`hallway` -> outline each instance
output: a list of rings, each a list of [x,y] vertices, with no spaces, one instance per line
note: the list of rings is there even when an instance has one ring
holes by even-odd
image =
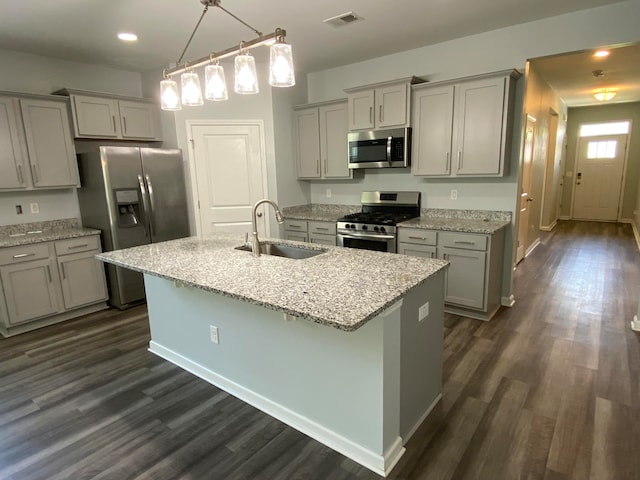
[[[407,451],[389,479],[467,480],[565,479],[640,480],[640,421],[640,336],[629,329],[629,322],[636,312],[640,282],[640,256],[629,225],[566,221],[544,237],[542,244],[520,264],[515,274],[516,306],[504,309],[489,323],[449,315],[445,319],[445,349],[443,400],[435,413],[417,432],[407,446]],[[245,479],[372,479],[380,477],[313,440],[184,371],[147,352],[149,334],[144,306],[125,311],[109,310],[0,341],[0,476],[3,480],[156,479],[176,480]]]

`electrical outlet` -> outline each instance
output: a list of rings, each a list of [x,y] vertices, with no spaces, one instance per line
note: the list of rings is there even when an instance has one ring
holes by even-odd
[[[30,209],[31,213],[35,214],[39,213],[39,204],[37,203],[30,203]]]
[[[23,214],[23,210],[22,205],[17,205],[15,206],[16,212],[16,214],[19,215]]]
[[[219,334],[218,327],[212,326],[210,324],[210,338],[212,343],[219,344]]]
[[[332,190],[329,188],[327,188],[326,191],[326,196],[327,198],[331,198],[332,194]]]
[[[458,194],[457,190],[451,190],[450,192],[450,196],[451,200],[457,200],[458,198]]]
[[[424,303],[419,309],[419,321],[421,321],[429,315],[429,302]]]

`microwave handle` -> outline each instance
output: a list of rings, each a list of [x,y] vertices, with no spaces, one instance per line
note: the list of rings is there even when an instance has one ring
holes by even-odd
[[[387,160],[389,166],[392,166],[392,154],[391,156],[392,148],[392,141],[393,137],[388,135],[387,140],[386,152]]]

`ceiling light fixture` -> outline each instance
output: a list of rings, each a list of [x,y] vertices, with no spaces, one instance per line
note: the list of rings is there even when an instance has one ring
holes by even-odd
[[[595,52],[593,56],[599,58],[606,57],[611,53],[607,50],[599,50]]]
[[[616,96],[616,92],[609,89],[600,89],[594,93],[594,98],[599,101],[606,101],[610,100]]]
[[[254,28],[221,6],[221,0],[199,0],[205,7],[174,68],[164,70],[163,79],[160,83],[161,93],[161,109],[172,111],[180,110],[182,105],[196,106],[203,104],[199,77],[192,69],[205,65],[205,99],[215,101],[227,100],[228,96],[223,67],[219,63],[220,59],[235,55],[235,92],[239,94],[257,94],[259,89],[254,57],[247,51],[262,45],[270,45],[270,67],[269,84],[275,87],[289,87],[295,85],[295,80],[291,46],[285,43],[286,30],[278,28],[272,33],[265,35]],[[259,37],[224,50],[210,53],[209,55],[190,62],[181,62],[203,18],[211,6],[217,7],[256,33]],[[181,74],[182,95],[179,91],[177,82],[171,79],[172,75]]]
[[[120,40],[128,42],[133,42],[138,40],[138,38],[136,34],[128,32],[122,32],[117,34],[117,36]]]

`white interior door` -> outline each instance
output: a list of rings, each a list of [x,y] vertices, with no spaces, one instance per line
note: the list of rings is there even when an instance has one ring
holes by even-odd
[[[262,123],[254,121],[249,122],[188,122],[191,143],[192,177],[198,234],[207,234],[221,231],[238,233],[251,232],[251,213],[254,203],[267,196],[266,177],[266,157],[262,133]],[[265,215],[258,217],[258,227],[260,234],[268,236],[268,222],[265,222]]]
[[[528,234],[530,222],[530,217],[529,212],[530,208],[530,204],[533,200],[530,195],[532,182],[532,177],[533,155],[535,126],[536,119],[527,114],[525,134],[523,149],[522,172],[519,202],[518,239],[518,244],[516,254],[516,264],[524,258],[528,244]]]
[[[611,136],[581,137],[579,141],[576,167],[573,209],[573,218],[585,220],[608,221],[613,221],[617,220],[622,184],[627,139],[627,135],[609,135]]]

